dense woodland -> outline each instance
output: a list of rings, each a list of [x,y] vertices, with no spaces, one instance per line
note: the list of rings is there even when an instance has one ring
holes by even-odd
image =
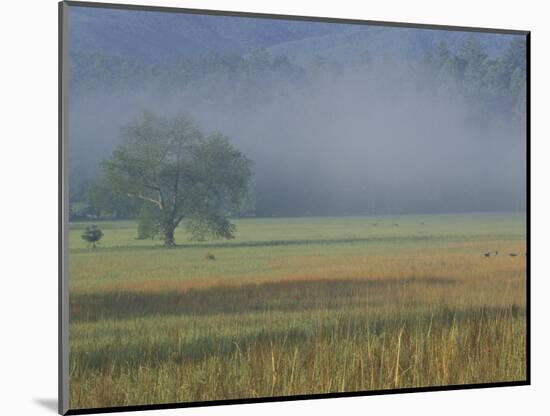
[[[316,54],[308,65],[301,65],[291,62],[286,56],[270,54],[264,47],[243,55],[214,53],[182,58],[173,63],[147,63],[132,59],[99,53],[73,53],[71,57],[71,91],[76,98],[100,92],[121,93],[128,90],[155,89],[161,94],[176,89],[183,89],[193,83],[209,77],[214,77],[235,82],[261,82],[255,86],[267,85],[274,79],[287,81],[299,87],[324,71],[336,76],[347,70],[348,66],[365,71],[371,70],[374,66],[392,63],[403,65],[403,63],[383,55],[376,56],[366,48],[348,64],[330,60]],[[463,94],[472,101],[482,106],[484,110],[512,112],[518,116],[524,115],[526,65],[524,40],[521,36],[510,41],[506,50],[498,56],[489,56],[480,40],[472,36],[455,50],[451,50],[445,40],[440,41],[431,51],[426,51],[416,61],[408,62],[408,69],[415,72],[410,74],[411,79],[425,78],[427,85],[450,89],[457,94]]]

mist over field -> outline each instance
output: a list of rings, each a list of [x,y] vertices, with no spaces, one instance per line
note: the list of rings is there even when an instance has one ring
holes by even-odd
[[[204,131],[222,131],[254,164],[255,216],[350,215],[465,212],[480,211],[524,211],[526,190],[525,73],[513,65],[524,60],[524,41],[521,36],[483,34],[253,19],[232,19],[213,16],[194,16],[154,13],[131,19],[116,18],[121,11],[93,11],[71,8],[75,24],[71,34],[71,97],[69,115],[71,190],[75,196],[98,176],[100,160],[108,158],[120,140],[120,128],[147,109],[163,116],[184,112],[193,117]],[[117,35],[117,22],[134,28],[132,33],[161,33],[145,37],[141,48],[130,47],[127,37]]]

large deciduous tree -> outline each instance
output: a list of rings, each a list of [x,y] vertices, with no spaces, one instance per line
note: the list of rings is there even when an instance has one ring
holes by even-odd
[[[184,219],[185,226],[195,239],[203,239],[208,236],[215,237],[232,238],[235,228],[228,218],[229,214],[236,211],[246,197],[252,173],[252,163],[245,155],[234,148],[226,137],[219,132],[205,136],[188,116],[181,114],[171,118],[159,117],[150,112],[146,112],[123,128],[123,141],[115,150],[110,159],[102,163],[105,175],[116,193],[140,200],[150,205],[163,235],[165,246],[175,246],[174,231]]]

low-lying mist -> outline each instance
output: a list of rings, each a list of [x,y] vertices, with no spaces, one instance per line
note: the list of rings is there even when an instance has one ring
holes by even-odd
[[[161,91],[152,85],[145,85],[138,91],[88,94],[84,97],[73,97],[70,103],[69,119],[71,179],[91,180],[97,175],[99,162],[108,157],[118,142],[121,127],[145,109],[163,115],[184,112],[192,116],[206,132],[218,130],[230,137],[235,146],[254,161],[256,216],[393,214],[480,211],[524,211],[526,199],[526,146],[524,122],[493,112],[483,112],[452,87],[446,88],[401,61],[346,69],[313,71],[298,81],[291,81],[266,72],[262,78],[238,78],[209,76],[181,87]]]

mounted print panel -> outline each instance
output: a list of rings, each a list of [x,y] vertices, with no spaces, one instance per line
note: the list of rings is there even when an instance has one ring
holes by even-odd
[[[61,158],[60,413],[90,413],[106,410],[127,410],[529,384],[529,195],[529,32],[130,6],[64,2],[60,4]]]

